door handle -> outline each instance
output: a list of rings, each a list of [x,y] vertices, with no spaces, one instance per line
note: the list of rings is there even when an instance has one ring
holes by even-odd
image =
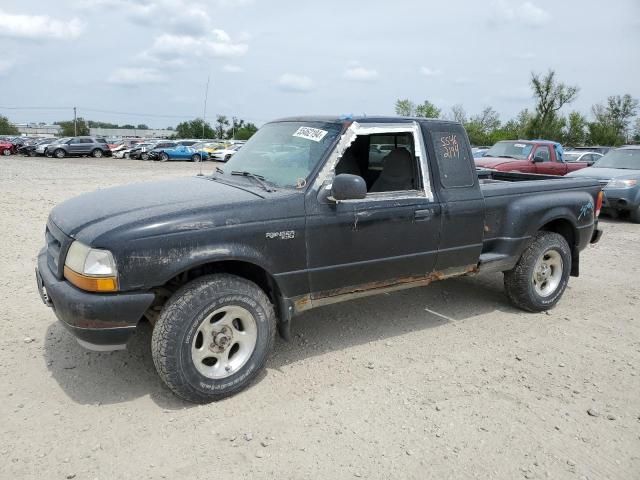
[[[441,210],[440,206],[439,206],[428,207],[430,208],[420,209],[415,211],[414,218],[419,221],[421,220],[425,220],[429,219],[434,216],[440,214]]]

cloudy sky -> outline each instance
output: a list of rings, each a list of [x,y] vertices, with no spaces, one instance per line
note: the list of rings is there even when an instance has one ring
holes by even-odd
[[[628,93],[640,98],[640,0],[546,0],[450,0],[446,1],[364,0],[311,2],[280,0],[50,0],[4,1],[0,1],[0,113],[15,122],[60,120],[72,117],[71,107],[77,106],[79,115],[89,119],[165,127],[202,114],[207,75],[211,78],[207,110],[208,119],[216,114],[235,115],[259,124],[275,117],[299,113],[340,114],[392,114],[396,98],[428,99],[446,111],[454,104],[462,103],[468,113],[476,113],[489,104],[499,111],[504,121],[532,103],[528,83],[531,71],[556,70],[561,80],[582,87],[573,108],[588,114],[590,106],[610,95]]]

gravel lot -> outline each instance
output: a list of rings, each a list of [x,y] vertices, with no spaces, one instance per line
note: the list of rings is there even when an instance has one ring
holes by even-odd
[[[308,312],[293,322],[291,343],[278,340],[266,371],[249,390],[221,402],[204,406],[185,404],[172,395],[156,376],[150,353],[150,328],[142,329],[125,352],[98,353],[84,351],[41,302],[36,291],[33,271],[37,251],[41,248],[46,217],[54,205],[76,194],[115,185],[198,173],[198,164],[153,163],[108,159],[39,159],[0,157],[0,273],[0,478],[279,478],[476,478],[627,479],[640,478],[640,225],[604,219],[604,239],[583,253],[580,278],[572,278],[562,302],[548,314],[527,314],[510,307],[503,293],[501,274],[449,280],[428,287],[349,302]],[[214,164],[204,163],[205,172],[211,172]]]

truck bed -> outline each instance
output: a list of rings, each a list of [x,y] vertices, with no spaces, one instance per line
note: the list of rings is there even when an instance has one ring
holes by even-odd
[[[570,216],[579,219],[595,206],[595,200],[601,188],[596,179],[479,170],[480,187],[485,200],[485,213],[483,245],[480,260],[480,268],[485,271],[503,271],[511,268],[533,234],[546,224],[552,224],[563,211],[570,212]],[[574,230],[576,244],[588,242],[590,235],[581,234],[581,231],[591,231],[594,227],[592,222],[587,225],[567,225],[563,227]],[[576,207],[576,196],[583,199]],[[536,223],[531,223],[531,219],[536,219]]]

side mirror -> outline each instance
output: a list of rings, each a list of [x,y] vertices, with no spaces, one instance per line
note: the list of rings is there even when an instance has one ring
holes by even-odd
[[[533,158],[533,162],[536,163],[540,163],[544,162],[544,158],[541,156],[536,156]]]
[[[363,178],[359,176],[350,174],[339,174],[334,179],[332,184],[331,193],[332,198],[337,201],[355,199],[362,199],[366,197],[367,191],[367,187]]]

